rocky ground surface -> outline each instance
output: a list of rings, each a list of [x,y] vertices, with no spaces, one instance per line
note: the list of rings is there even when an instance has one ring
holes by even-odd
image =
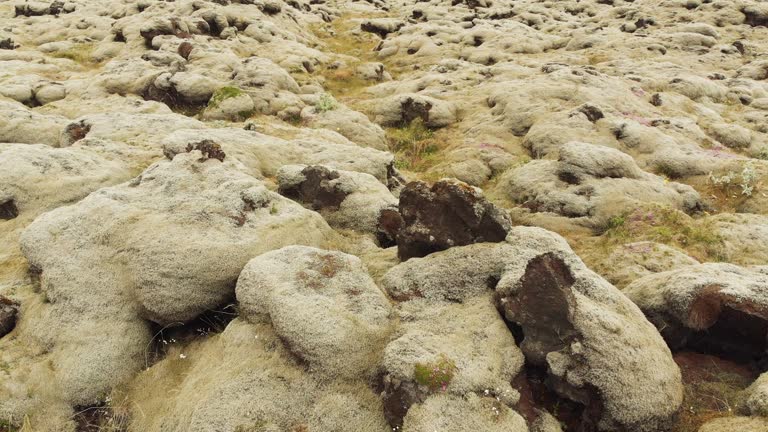
[[[768,421],[768,2],[761,0],[0,0],[0,432],[185,432],[452,431],[558,432],[766,432]]]

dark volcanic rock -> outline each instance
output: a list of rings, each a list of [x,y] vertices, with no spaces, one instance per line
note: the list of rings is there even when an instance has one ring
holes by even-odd
[[[626,432],[656,432],[668,430],[682,401],[682,388],[679,371],[661,337],[635,306],[613,286],[589,270],[567,250],[543,247],[544,242],[529,242],[535,252],[551,249],[530,257],[513,255],[506,260],[506,270],[496,287],[497,305],[516,332],[532,378],[541,381],[549,391],[576,404],[568,408],[571,419],[577,426],[567,430]],[[516,237],[517,229],[513,229],[505,241],[510,244],[531,241]],[[537,400],[533,404],[547,406],[546,400]],[[525,260],[524,267],[515,261]]]
[[[191,143],[187,145],[186,151],[190,152],[194,150],[199,150],[203,155],[203,160],[212,159],[216,159],[223,162],[226,156],[225,152],[222,150],[220,145],[211,140],[206,139],[196,143]]]
[[[380,211],[376,232],[377,239],[381,247],[391,247],[397,245],[397,234],[402,227],[404,222],[401,215],[396,208],[385,208]]]
[[[394,19],[382,18],[384,19],[372,19],[364,21],[361,25],[361,30],[379,35],[383,40],[390,33],[396,32],[406,24],[404,22]]]
[[[3,296],[0,296],[0,338],[11,332],[15,327],[19,309],[19,305],[11,300]]]
[[[12,199],[0,203],[0,220],[8,220],[16,218],[18,216],[19,212],[14,200]]]
[[[310,205],[315,210],[326,208],[336,208],[337,210],[348,194],[340,188],[338,184],[330,182],[340,177],[339,173],[324,166],[318,165],[305,167],[301,172],[306,179],[298,184],[287,187],[281,186],[279,190],[280,194],[287,197]]]
[[[763,6],[759,5],[750,5],[745,7],[741,10],[745,17],[745,23],[751,26],[755,27],[759,26],[768,27],[768,7]]]
[[[15,43],[13,39],[9,37],[3,37],[5,38],[0,38],[0,49],[7,50],[12,50],[18,48],[19,45]]]
[[[27,17],[49,15],[57,16],[63,13],[71,12],[73,10],[65,10],[63,1],[55,1],[47,5],[41,2],[25,3],[15,5],[15,17],[23,16]]]
[[[511,226],[511,222],[507,214],[486,200],[479,189],[457,180],[444,179],[437,182],[431,187],[426,183],[418,181],[407,184],[400,195],[399,209],[403,222],[403,227],[397,232],[398,256],[403,260],[415,257],[422,257],[434,252],[447,249],[451,247],[483,242],[499,242],[504,240]],[[396,226],[396,222],[392,221],[389,225]],[[389,219],[394,219],[389,215],[384,215]]]
[[[569,321],[570,304],[574,302],[573,293],[570,289],[574,282],[574,277],[565,263],[552,253],[547,253],[533,259],[528,263],[517,295],[510,301],[505,303],[505,309],[508,314],[515,317],[516,323],[525,330],[525,338],[520,345],[528,361],[537,366],[545,365],[545,358],[547,353],[560,350],[573,341],[576,336],[573,324]]]

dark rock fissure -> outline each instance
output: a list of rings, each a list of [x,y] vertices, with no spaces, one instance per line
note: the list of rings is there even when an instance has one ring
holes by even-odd
[[[685,351],[689,350],[698,353],[714,355],[720,358],[742,364],[755,364],[764,370],[768,370],[768,321],[762,318],[736,309],[727,305],[722,307],[714,323],[706,329],[697,331],[686,328],[675,319],[668,317],[653,322],[665,322],[669,324],[659,331],[673,352]]]
[[[18,217],[19,212],[14,200],[12,199],[0,203],[0,220],[9,220]]]
[[[155,101],[163,103],[175,112],[183,114],[193,118],[206,108],[207,103],[191,103],[184,101],[184,99],[172,86],[166,89],[157,87],[153,82],[143,92],[142,97],[148,101]]]
[[[151,366],[166,357],[171,347],[180,344],[188,343],[195,339],[206,337],[223,332],[229,323],[238,316],[237,306],[233,298],[221,306],[204,312],[186,323],[176,323],[165,326],[150,322],[151,330],[154,336],[146,356],[146,365]]]
[[[17,322],[19,311],[19,304],[1,295],[0,296],[0,338],[10,333],[15,327]]]
[[[412,382],[402,382],[397,384],[387,383],[384,384],[385,389],[382,395],[382,399],[384,411],[384,416],[389,425],[395,430],[400,430],[403,424],[403,421],[408,411],[413,404],[423,402],[426,397],[418,388],[416,384]]]

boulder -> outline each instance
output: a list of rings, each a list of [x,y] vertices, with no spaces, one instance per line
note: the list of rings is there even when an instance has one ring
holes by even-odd
[[[757,416],[768,417],[768,372],[761,375],[758,379],[745,390],[744,395],[746,400],[745,403],[746,408],[751,415]]]
[[[388,150],[387,140],[384,130],[378,125],[372,122],[362,113],[348,109],[345,107],[338,107],[335,109],[318,113],[314,112],[310,115],[303,116],[308,126],[316,128],[325,128],[337,132],[351,141],[363,147],[370,147],[379,150]],[[303,115],[309,111],[305,110],[301,114]]]
[[[420,258],[412,258],[392,268],[383,276],[381,284],[390,297],[398,301],[405,301],[416,298],[424,298],[434,301],[462,302],[469,298],[493,290],[504,270],[505,259],[513,259],[511,248],[501,247],[495,243],[481,243],[459,247],[455,247]]]
[[[66,86],[56,83],[52,83],[50,84],[44,85],[35,89],[34,93],[34,97],[37,103],[43,105],[63,99],[67,96]]]
[[[190,129],[177,131],[168,135],[162,142],[165,154],[169,156],[184,152],[189,144],[207,139],[219,144],[231,160],[236,160],[243,164],[246,172],[257,177],[267,176],[274,177],[282,166],[292,164],[323,165],[336,169],[367,173],[372,175],[380,181],[387,184],[398,181],[399,175],[394,167],[394,157],[389,153],[357,146],[338,134],[322,130],[308,130],[290,140],[286,140],[253,131],[231,128],[220,128],[216,129],[196,130]]]
[[[15,143],[44,144],[55,147],[59,146],[60,134],[69,121],[61,116],[40,114],[29,109],[20,103],[0,101],[0,143]]]
[[[397,127],[409,124],[414,120],[418,119],[430,128],[440,128],[455,123],[458,119],[458,111],[456,106],[451,102],[413,93],[395,95],[375,102],[371,107],[373,115],[373,121],[383,126],[390,126]]]
[[[204,111],[202,115],[203,119],[208,120],[217,120],[240,121],[249,117],[255,112],[255,106],[253,100],[248,94],[241,94],[237,96],[230,97],[213,104],[209,104]]]
[[[383,40],[390,33],[396,32],[406,24],[402,20],[394,18],[376,18],[363,21],[360,26],[361,30],[379,35]]]
[[[149,432],[205,432],[213,430],[230,431],[298,431],[381,432],[389,430],[383,417],[381,401],[363,380],[347,382],[318,379],[300,363],[294,360],[269,324],[252,324],[238,317],[218,336],[201,340],[189,346],[174,347],[165,359],[139,375],[131,387],[130,400],[137,401],[128,408],[132,418],[132,427]]]
[[[699,428],[698,432],[731,432],[735,431],[742,432],[762,432],[768,429],[768,420],[761,417],[736,417],[724,417],[709,421]]]
[[[642,431],[655,432],[669,427],[682,401],[682,388],[680,372],[661,336],[636,305],[609,283],[587,268],[560,236],[540,228],[513,227],[504,241],[497,244],[478,244],[456,247],[402,263],[390,270],[382,279],[382,285],[394,298],[416,304],[420,302],[452,302],[457,310],[471,299],[494,293],[496,303],[509,325],[523,341],[520,346],[528,366],[545,370],[551,391],[584,407],[581,422],[584,426],[606,431]],[[446,318],[441,325],[446,326],[450,320]]]
[[[238,279],[236,292],[242,315],[252,323],[267,322],[272,324],[276,333],[291,352],[308,365],[313,372],[330,377],[351,379],[372,372],[390,331],[390,305],[386,297],[372,280],[359,258],[339,252],[300,246],[290,246],[255,257],[248,263]]]
[[[448,432],[462,432],[472,430],[480,430],[490,432],[528,432],[528,428],[523,418],[517,413],[494,398],[471,395],[465,398],[447,395],[438,395],[430,398],[423,404],[416,406],[409,411],[404,423],[403,430],[417,432],[431,432],[435,431]]]
[[[511,226],[511,221],[506,213],[485,199],[480,189],[455,180],[443,179],[430,186],[426,183],[418,181],[407,184],[400,194],[399,211],[403,221],[402,227],[393,237],[397,238],[398,255],[402,260],[424,256],[430,253],[452,247],[482,242],[498,242],[504,239]]]
[[[745,361],[765,359],[768,353],[768,274],[756,270],[725,263],[705,263],[654,274],[637,280],[625,288],[624,293],[635,302],[658,328],[673,350],[685,347]]]
[[[586,267],[561,238],[537,228],[515,228],[505,242],[519,251],[513,260],[508,261],[496,289],[498,305],[508,320],[519,326],[524,338],[520,346],[529,364],[546,369],[550,388],[559,395],[584,406],[582,425],[604,431],[659,431],[669,427],[682,402],[682,388],[680,372],[662,338],[637,307],[618,290]]]
[[[768,6],[761,4],[746,4],[741,8],[741,12],[745,15],[744,23],[754,27],[762,26],[764,27],[768,27]]]
[[[40,144],[0,144],[0,209],[0,219],[9,219],[20,215],[32,218],[45,211],[67,204],[75,203],[97,189],[122,182],[131,178],[135,174],[125,166],[131,152],[114,143],[90,141],[66,148],[54,148]],[[120,160],[120,156],[124,156],[126,160]],[[140,158],[140,152],[134,156]]]
[[[677,249],[663,244],[647,241],[642,241],[619,245],[609,254],[607,258],[597,263],[595,269],[609,281],[617,287],[622,288],[642,277],[656,273],[673,270],[682,267],[699,264],[697,260]]]
[[[499,183],[502,193],[535,213],[550,213],[577,220],[582,224],[599,231],[603,229],[610,218],[642,203],[664,204],[689,213],[701,210],[703,206],[700,195],[691,186],[667,181],[655,175],[642,171],[631,156],[608,147],[570,141],[561,147],[558,160],[536,160],[505,173]]]
[[[405,417],[405,430],[410,430],[407,425],[412,410],[422,403],[429,405],[429,401],[433,396],[450,395],[460,398],[480,395],[491,396],[496,401],[498,410],[506,412],[519,400],[519,394],[510,384],[523,367],[523,357],[507,327],[495,308],[490,290],[459,303],[415,299],[399,305],[398,312],[402,324],[395,337],[386,347],[381,367],[383,371],[383,391],[382,395],[386,417],[392,427],[396,428],[402,426]],[[437,420],[447,421],[450,417]]]
[[[331,169],[321,165],[306,166],[300,165],[285,165],[278,172],[279,193],[303,204],[309,208],[319,212],[331,226],[346,229],[350,229],[373,234],[377,232],[381,212],[386,209],[397,209],[397,200],[385,185],[369,174]]]
[[[130,182],[96,191],[75,205],[57,208],[37,218],[21,235],[21,248],[40,283],[39,289],[45,300],[38,302],[28,321],[23,314],[17,338],[32,346],[45,346],[36,357],[18,360],[33,365],[51,365],[29,375],[21,373],[0,384],[0,413],[18,407],[28,391],[33,392],[38,403],[72,407],[98,403],[111,388],[126,381],[147,364],[147,348],[153,339],[150,321],[162,326],[178,325],[234,299],[236,278],[249,259],[263,252],[292,244],[320,245],[334,234],[320,216],[268,190],[257,180],[232,167],[231,163],[205,157],[199,149],[154,164]],[[47,382],[45,394],[36,393],[40,380]],[[9,411],[22,416],[30,412]]]
[[[253,89],[261,89],[273,92],[282,90],[294,93],[300,93],[299,86],[294,79],[287,71],[271,60],[267,58],[253,56],[243,60],[241,64],[236,67],[232,73],[232,84],[244,90]]]
[[[177,130],[184,129],[202,129],[205,125],[197,120],[178,114],[146,114],[142,113],[130,114],[116,112],[118,113],[110,113],[86,115],[68,123],[61,134],[61,141],[63,148],[85,138],[98,138],[127,143],[142,147],[146,146],[160,150],[159,143],[164,137]]]

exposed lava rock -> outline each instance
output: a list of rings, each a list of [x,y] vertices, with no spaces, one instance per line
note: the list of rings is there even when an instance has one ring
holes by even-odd
[[[419,181],[408,183],[400,194],[399,210],[403,220],[403,227],[397,232],[398,255],[403,261],[413,257],[422,257],[434,252],[447,249],[451,247],[483,242],[502,242],[512,225],[508,215],[485,199],[481,190],[456,180],[442,179],[430,187],[427,183]],[[392,215],[386,214],[383,226],[397,227],[397,223]]]
[[[16,218],[18,216],[19,212],[14,200],[10,199],[0,203],[0,220],[8,220]]]
[[[338,183],[333,184],[329,181],[339,179],[339,172],[320,165],[315,165],[304,168],[301,172],[305,179],[301,183],[282,186],[279,190],[280,194],[292,199],[311,205],[312,208],[316,210],[329,207],[338,209],[348,194],[347,192],[342,189]]]
[[[204,159],[216,159],[223,162],[226,156],[220,145],[211,140],[203,140],[199,142],[192,144],[188,144],[186,149],[188,153],[194,150],[198,150],[202,152]]]
[[[0,295],[0,338],[1,338],[11,332],[15,327],[19,310],[19,305],[15,302],[5,297]]]
[[[520,345],[528,361],[538,366],[544,365],[546,354],[555,351],[559,351],[576,339],[577,333],[569,320],[570,306],[574,301],[573,294],[570,289],[574,282],[574,278],[566,264],[550,252],[532,259],[528,264],[517,296],[505,306],[506,311],[515,316],[515,321],[525,330],[525,338]]]
[[[63,132],[62,142],[63,146],[67,146],[72,144],[85,138],[90,131],[91,125],[84,120],[73,122],[66,126]]]
[[[347,229],[376,235],[381,246],[386,247],[392,246],[394,242],[394,234],[397,228],[386,215],[394,213],[395,221],[400,217],[397,211],[397,201],[385,184],[369,174],[335,169],[320,165],[286,165],[279,170],[277,178],[280,194],[301,203],[306,207],[319,212],[331,226],[342,229]]]
[[[8,37],[0,37],[0,49],[5,50],[12,50],[18,48],[19,45],[15,43],[15,42],[12,38]]]
[[[519,277],[503,276],[496,289],[499,307],[522,336],[521,348],[531,371],[547,371],[543,381],[549,391],[576,404],[567,410],[576,417],[567,421],[578,425],[573,431],[660,431],[669,429],[682,400],[680,373],[663,341],[638,310],[611,286],[584,269],[581,264],[558,250],[537,255],[528,260]],[[515,241],[511,232],[507,242]]]
[[[768,8],[763,5],[749,5],[744,7],[741,11],[745,16],[745,23],[751,26],[755,27],[759,26],[768,27]]]
[[[57,16],[63,13],[71,13],[75,8],[65,8],[64,2],[57,0],[48,4],[41,2],[34,2],[19,4],[15,5],[15,16],[18,17],[23,16],[27,17],[49,15]]]
[[[381,19],[373,19],[364,21],[361,25],[361,30],[379,35],[383,40],[390,33],[396,32],[406,24],[398,19],[391,19],[383,18]]]

